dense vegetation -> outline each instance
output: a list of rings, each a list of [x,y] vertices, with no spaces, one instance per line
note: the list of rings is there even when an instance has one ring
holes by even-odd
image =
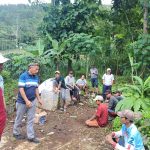
[[[29,6],[24,5],[12,6],[0,6],[0,25],[1,23],[0,36],[1,42],[6,44],[0,44],[1,49],[13,49],[17,47],[22,47],[21,54],[10,54],[6,55],[12,60],[5,65],[7,72],[3,73],[8,79],[8,73],[13,79],[17,79],[21,72],[25,70],[27,65],[31,61],[35,61],[40,63],[41,67],[40,73],[41,81],[53,76],[56,69],[59,69],[63,75],[67,75],[67,70],[73,69],[77,78],[81,73],[85,73],[88,78],[89,67],[94,63],[100,72],[99,80],[101,77],[107,67],[112,68],[112,72],[116,75],[116,85],[114,89],[122,88],[124,92],[125,100],[118,103],[116,111],[128,108],[136,111],[140,111],[144,114],[143,121],[136,123],[142,127],[142,132],[146,135],[145,139],[149,139],[149,125],[144,125],[146,121],[150,119],[150,116],[146,115],[150,112],[150,104],[149,100],[150,94],[150,52],[150,33],[149,35],[150,4],[149,0],[136,0],[132,1],[124,0],[113,0],[113,6],[103,6],[100,0],[75,0],[75,3],[71,3],[70,0],[52,0],[52,3],[48,5],[36,4]],[[114,122],[115,128],[120,127],[117,118]],[[7,88],[12,90],[13,87],[6,84]],[[2,42],[6,40],[13,42],[11,43]],[[143,130],[148,130],[147,135]],[[5,83],[10,83],[10,79]],[[12,95],[8,95],[9,100]]]

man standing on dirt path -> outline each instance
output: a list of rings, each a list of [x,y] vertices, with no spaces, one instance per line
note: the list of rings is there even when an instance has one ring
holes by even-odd
[[[25,139],[25,136],[21,135],[20,130],[22,122],[22,120],[25,114],[27,114],[27,138],[29,142],[38,143],[39,143],[39,140],[36,138],[33,126],[34,126],[34,122],[36,107],[36,98],[41,105],[42,103],[42,102],[39,95],[38,86],[39,79],[37,75],[37,74],[39,70],[39,64],[35,63],[31,63],[28,67],[28,71],[27,71],[20,75],[19,80],[18,87],[19,85],[19,91],[16,106],[17,111],[16,113],[16,117],[13,130],[13,136],[18,140]]]
[[[4,96],[4,85],[3,78],[0,74],[0,140],[1,142],[1,138],[4,128],[5,128],[6,120],[6,106]],[[2,56],[2,54],[0,54],[0,73],[3,69],[3,65],[6,61],[10,60]]]
[[[106,141],[111,144],[114,149],[121,150],[145,150],[144,146],[143,145],[142,137],[141,137],[140,133],[137,128],[134,124],[133,122],[134,122],[135,117],[139,118],[140,116],[140,114],[137,114],[130,110],[125,110],[121,112],[118,112],[117,114],[120,118],[122,125],[122,126],[121,130],[117,132],[113,132],[110,134],[106,136]]]
[[[98,70],[97,69],[93,64],[90,70],[91,82],[93,90],[93,93],[94,91],[97,95],[98,93]]]
[[[103,100],[103,97],[99,95],[97,95],[95,99],[92,101],[95,101],[98,106],[97,109],[96,114],[95,114],[89,119],[85,122],[87,126],[92,127],[100,127],[98,126],[102,127],[105,127],[107,125],[108,121],[108,109],[106,104],[102,104]]]

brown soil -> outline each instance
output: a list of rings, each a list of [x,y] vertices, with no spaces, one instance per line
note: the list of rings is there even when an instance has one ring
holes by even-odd
[[[54,112],[48,112],[48,114],[46,124],[41,126],[37,124],[35,124],[35,129],[37,137],[40,139],[40,144],[33,144],[26,141],[28,140],[23,140],[17,141],[12,137],[12,133],[13,123],[10,121],[14,121],[15,115],[14,113],[11,117],[9,117],[8,121],[3,137],[2,145],[1,145],[0,149],[5,150],[110,150],[112,149],[110,145],[108,145],[105,141],[105,137],[110,131],[110,125],[104,128],[90,128],[86,126],[85,125],[85,120],[89,118],[93,113],[96,109],[94,108],[89,107],[85,100],[84,102],[83,100],[83,106],[79,105],[75,106],[70,106],[65,114],[63,111],[63,113],[58,110]],[[25,122],[24,124],[23,122],[22,129],[23,134],[25,134],[26,126]]]

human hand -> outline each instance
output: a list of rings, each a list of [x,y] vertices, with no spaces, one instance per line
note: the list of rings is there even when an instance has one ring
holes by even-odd
[[[112,134],[110,134],[105,137],[107,138],[105,138],[108,143],[113,144],[114,142],[112,138]]]
[[[32,107],[32,102],[28,100],[26,101],[26,105],[28,108]]]
[[[43,101],[40,99],[37,101],[42,105],[43,105]]]

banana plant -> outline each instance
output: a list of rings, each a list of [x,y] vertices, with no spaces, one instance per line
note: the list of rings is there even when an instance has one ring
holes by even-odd
[[[133,109],[135,111],[143,110],[147,110],[150,106],[150,102],[148,96],[149,98],[150,88],[150,75],[144,82],[140,77],[136,76],[133,76],[134,83],[133,85],[129,84],[125,85],[125,87],[120,89],[121,90],[124,92],[125,99],[119,102],[116,107],[116,111],[122,110],[125,109]]]

